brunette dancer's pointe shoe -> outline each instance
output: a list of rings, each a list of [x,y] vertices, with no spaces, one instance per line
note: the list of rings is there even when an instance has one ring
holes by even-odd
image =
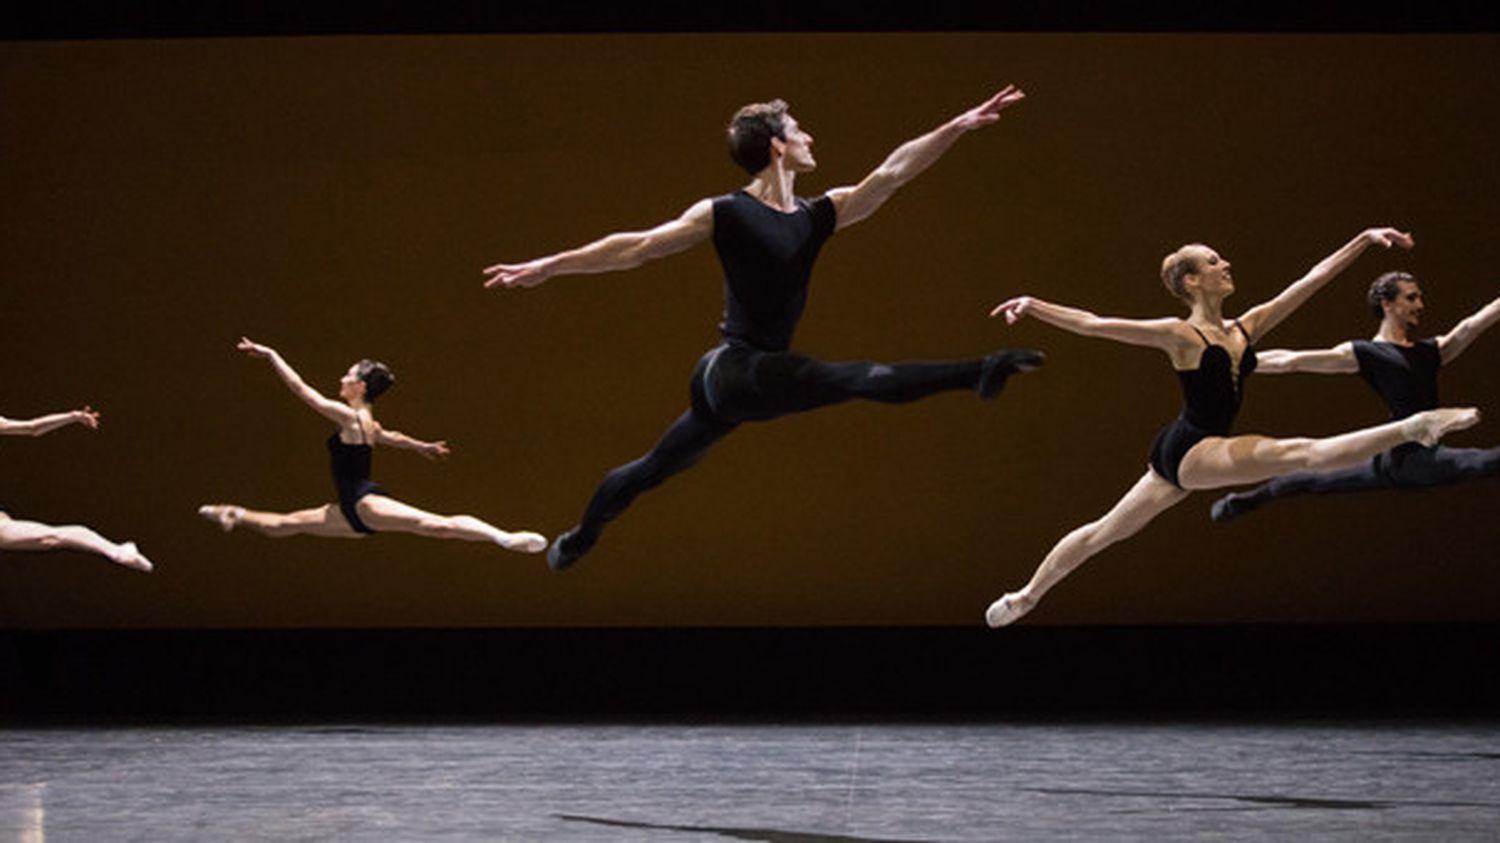
[[[237,525],[244,515],[244,507],[225,505],[205,505],[198,508],[198,514],[216,523],[226,532],[230,531]]]
[[[148,573],[152,571],[154,567],[150,560],[141,553],[135,543],[127,541],[120,545],[120,552],[111,557],[112,561],[132,569]]]
[[[546,537],[538,533],[527,531],[510,533],[508,537],[501,545],[505,549],[516,552],[532,554],[541,552],[547,549],[548,541]]]

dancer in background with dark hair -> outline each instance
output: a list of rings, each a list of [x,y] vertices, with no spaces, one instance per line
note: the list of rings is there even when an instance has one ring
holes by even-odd
[[[645,231],[612,234],[583,247],[523,263],[488,266],[485,287],[532,287],[558,275],[626,270],[712,240],[725,276],[725,308],[720,328],[722,343],[702,357],[689,380],[690,405],[647,454],[608,473],[596,491],[578,525],[554,540],[547,561],[557,571],[571,566],[597,542],[607,522],[621,514],[638,495],[690,466],[741,422],[765,420],[856,399],[902,404],[948,390],[971,390],[988,399],[999,393],[1009,375],[1041,366],[1043,354],[1029,350],[1000,351],[978,360],[882,364],[864,361],[826,363],[788,350],[804,308],[812,266],[824,242],[836,231],[870,216],[903,185],[936,162],[961,135],[996,122],[1002,110],[1024,98],[1022,90],[1010,85],[981,104],[898,148],[858,185],[836,188],[811,201],[794,194],[795,177],[814,170],[813,140],[780,100],[746,106],[737,112],[728,128],[729,156],[753,178],[742,191],[694,203],[681,217]]]
[[[81,550],[102,556],[118,564],[143,572],[151,572],[154,566],[139,550],[134,542],[115,543],[106,539],[90,528],[79,525],[55,526],[12,517],[0,507],[0,550],[39,551],[61,549]],[[79,410],[47,415],[24,421],[0,417],[0,435],[23,436],[40,436],[76,422],[94,431],[99,426],[99,413],[86,406]]]
[[[1374,281],[1367,300],[1380,325],[1373,339],[1348,341],[1326,350],[1272,350],[1260,353],[1260,371],[1269,373],[1306,372],[1331,374],[1358,373],[1383,400],[1393,420],[1438,407],[1438,369],[1459,356],[1476,338],[1500,320],[1500,297],[1494,300],[1440,336],[1418,339],[1416,334],[1424,308],[1423,294],[1415,278],[1406,272],[1387,272]],[[1500,474],[1500,448],[1474,449],[1407,443],[1379,454],[1363,464],[1336,472],[1294,474],[1276,478],[1248,491],[1228,494],[1215,502],[1210,512],[1213,520],[1224,521],[1253,510],[1274,499],[1303,494],[1330,494],[1382,488],[1417,489]]]
[[[1231,436],[1230,430],[1241,401],[1244,381],[1256,368],[1255,340],[1269,332],[1371,245],[1412,247],[1411,236],[1391,228],[1372,228],[1361,233],[1270,300],[1246,311],[1240,319],[1225,319],[1222,302],[1235,291],[1230,262],[1202,243],[1184,246],[1164,259],[1161,273],[1168,290],[1191,306],[1189,317],[1146,320],[1103,317],[1029,297],[1012,298],[993,309],[991,316],[1003,315],[1010,324],[1028,315],[1074,333],[1159,349],[1168,355],[1179,378],[1185,405],[1180,416],[1159,433],[1150,451],[1149,468],[1131,490],[1102,518],[1072,531],[1055,545],[1023,590],[1001,596],[987,610],[986,621],[992,628],[1012,623],[1030,611],[1052,587],[1092,556],[1139,531],[1158,515],[1188,496],[1190,491],[1253,483],[1301,470],[1336,470],[1351,467],[1405,441],[1433,445],[1443,434],[1478,423],[1478,411],[1471,408],[1428,410],[1388,424],[1325,438],[1276,439],[1252,435]]]
[[[352,365],[340,381],[339,401],[330,400],[304,382],[274,349],[242,338],[237,347],[252,356],[268,360],[293,394],[340,428],[327,441],[338,502],[284,514],[249,510],[237,505],[217,504],[200,507],[199,513],[228,531],[241,524],[275,538],[299,534],[355,538],[378,531],[408,532],[431,537],[495,543],[505,549],[528,553],[538,553],[546,548],[546,537],[534,532],[507,532],[469,515],[439,516],[390,498],[380,486],[369,480],[372,447],[377,444],[415,451],[432,460],[446,457],[450,451],[444,441],[426,442],[382,427],[373,417],[370,405],[395,381],[386,365],[366,359]]]

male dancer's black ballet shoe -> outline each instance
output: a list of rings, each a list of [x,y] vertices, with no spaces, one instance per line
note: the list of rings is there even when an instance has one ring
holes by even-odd
[[[1045,361],[1045,353],[1032,349],[1008,349],[990,354],[984,358],[976,391],[982,399],[991,399],[998,395],[1004,387],[1009,376],[1017,373],[1031,371],[1041,367]]]
[[[559,535],[547,550],[547,560],[549,568],[555,571],[565,571],[579,560],[589,549],[577,536],[578,531],[576,527]]]
[[[1211,507],[1210,514],[1212,520],[1216,522],[1226,521],[1251,510],[1254,506],[1248,496],[1232,493],[1224,496],[1214,502]]]

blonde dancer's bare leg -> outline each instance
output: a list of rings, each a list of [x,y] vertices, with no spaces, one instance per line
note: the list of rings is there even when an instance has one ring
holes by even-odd
[[[120,565],[144,572],[150,572],[154,566],[139,550],[134,542],[114,543],[89,528],[81,525],[52,526],[38,522],[14,519],[0,512],[0,550],[34,550],[73,549],[94,553]]]
[[[1198,442],[1185,456],[1179,469],[1179,482],[1187,489],[1208,489],[1261,482],[1276,477],[1303,471],[1328,472],[1356,466],[1385,451],[1407,442],[1433,445],[1447,433],[1475,425],[1479,420],[1479,412],[1473,408],[1445,409],[1421,412],[1402,420],[1331,437],[1276,439],[1260,436],[1215,437]]]
[[[986,613],[986,623],[993,628],[1014,622],[1031,610],[1050,589],[1087,560],[1109,546],[1137,533],[1159,514],[1184,499],[1189,493],[1176,487],[1149,469],[1103,518],[1074,529],[1053,547],[1024,588],[1005,595],[991,604]]]
[[[439,538],[491,542],[505,549],[526,553],[537,553],[545,550],[548,543],[546,537],[531,531],[507,532],[471,515],[442,516],[422,510],[383,495],[368,495],[360,499],[357,505],[360,518],[376,531],[398,531]]]
[[[329,537],[358,538],[363,536],[352,529],[334,504],[329,504],[288,513],[279,513],[250,510],[234,505],[217,504],[199,507],[198,513],[227,531],[242,525],[276,538],[298,535],[311,535]]]

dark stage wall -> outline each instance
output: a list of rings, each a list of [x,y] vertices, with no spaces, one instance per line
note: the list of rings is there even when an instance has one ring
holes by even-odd
[[[977,625],[989,600],[1021,584],[1061,534],[1103,513],[1142,473],[1151,437],[1179,408],[1176,380],[1161,354],[1068,335],[1035,322],[1008,327],[984,316],[993,303],[1022,292],[1127,317],[1180,313],[1156,277],[1161,256],[1185,241],[1207,241],[1235,263],[1236,312],[1268,297],[1365,226],[1391,223],[1415,232],[1415,252],[1369,254],[1270,337],[1266,346],[1321,346],[1374,331],[1361,299],[1375,273],[1404,267],[1424,281],[1431,329],[1440,332],[1498,295],[1500,173],[1493,165],[1500,100],[1497,36],[1064,34],[355,37],[0,43],[0,413],[16,419],[93,403],[104,427],[0,442],[0,501],[13,516],[93,525],[112,538],[137,540],[159,567],[147,578],[78,554],[5,554],[0,560],[0,625],[11,628]],[[613,230],[650,226],[744,182],[724,156],[720,130],[736,105],[780,95],[815,137],[820,169],[799,182],[807,195],[858,180],[893,148],[1010,82],[1029,94],[1000,124],[968,138],[869,221],[839,233],[823,251],[797,347],[824,358],[963,357],[1013,343],[1046,349],[1051,362],[990,404],[957,394],[902,408],[850,405],[738,431],[690,473],[643,497],[574,573],[551,575],[539,557],[388,534],[357,542],[222,534],[193,513],[208,501],[290,510],[331,500],[323,442],[330,426],[290,396],[268,366],[233,350],[241,334],[273,345],[328,394],[351,361],[369,355],[391,363],[399,382],[378,408],[385,425],[453,445],[446,465],[391,450],[376,455],[376,478],[403,501],[553,534],[571,525],[603,471],[642,452],[686,404],[687,374],[715,337],[721,282],[709,247],[622,274],[563,278],[530,292],[482,291],[480,267],[568,248]],[[1056,589],[1031,624],[1500,621],[1495,482],[1440,491],[1289,502],[1229,525],[1210,524],[1207,493],[1193,497]],[[1255,377],[1239,429],[1278,434],[1327,434],[1383,420],[1384,410],[1356,377]],[[1445,397],[1494,412],[1500,336],[1484,337],[1443,376]],[[1500,441],[1493,422],[1449,440],[1470,447]]]

